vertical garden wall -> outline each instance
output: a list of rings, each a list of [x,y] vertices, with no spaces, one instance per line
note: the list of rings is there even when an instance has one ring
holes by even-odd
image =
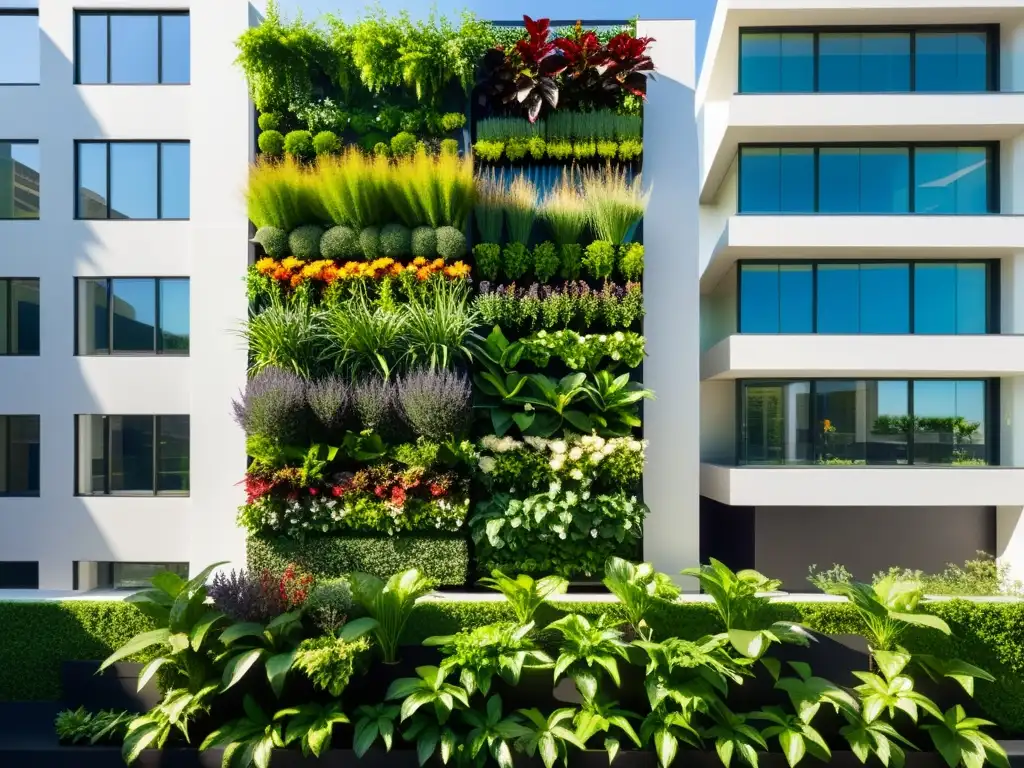
[[[643,103],[652,66],[648,42],[629,29],[552,28],[546,19],[504,29],[465,15],[459,23],[372,15],[350,24],[329,18],[320,26],[282,20],[272,5],[264,22],[239,40],[240,56],[259,114],[258,156],[247,193],[257,252],[247,283],[252,315],[241,333],[250,351],[249,382],[234,406],[251,458],[239,521],[248,531],[250,568],[280,570],[289,562],[321,577],[360,570],[385,575],[416,565],[442,585],[461,585],[494,568],[589,579],[611,554],[638,556],[647,509],[640,496],[645,450],[642,422],[644,335],[642,220],[649,194],[641,180]]]

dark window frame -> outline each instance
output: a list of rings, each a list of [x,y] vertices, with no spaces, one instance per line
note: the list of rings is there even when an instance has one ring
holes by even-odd
[[[756,336],[860,335],[869,336],[919,336],[923,338],[949,336],[976,337],[1001,334],[1000,288],[1001,272],[1000,259],[963,259],[959,258],[939,259],[918,258],[912,259],[895,258],[885,259],[805,259],[792,258],[788,259],[737,259],[736,276],[736,334]],[[821,333],[817,330],[818,316],[818,266],[835,264],[848,265],[909,264],[909,332],[904,334],[833,334]],[[920,334],[915,331],[915,275],[917,266],[932,264],[983,264],[986,268],[986,329],[984,333],[974,334]],[[812,279],[811,314],[812,331],[801,333],[742,332],[742,270],[744,265],[771,266],[810,266]]]
[[[0,590],[5,589],[39,589],[39,561],[25,560],[4,560],[0,562],[0,574],[6,582],[8,575],[8,567],[13,566],[17,568],[18,566],[27,567],[30,572],[34,568],[34,579],[29,579],[22,583],[16,586],[8,584],[0,583]]]
[[[0,216],[0,221],[39,221],[41,218],[41,208],[42,174],[40,169],[40,179],[39,190],[40,200],[39,209],[35,217],[6,217]],[[23,145],[31,145],[40,146],[40,141],[37,139],[18,139],[0,138],[0,144]],[[0,88],[5,87],[9,84],[0,84]],[[2,15],[2,9],[0,9],[0,15]],[[41,160],[41,148],[40,150],[40,162]]]
[[[191,493],[191,448],[189,444],[189,491],[175,491],[159,490],[160,442],[160,419],[166,417],[189,418],[189,443],[191,439],[191,414],[103,414],[75,413],[74,418],[75,464],[74,497],[114,497],[143,498],[152,496],[171,497],[189,497]],[[111,417],[150,416],[153,421],[153,454],[152,459],[153,491],[111,491],[111,466],[112,446]],[[104,486],[102,492],[83,493],[79,484],[78,472],[81,460],[80,418],[98,416],[103,419],[103,440],[104,446],[103,469]]]
[[[124,10],[76,10],[74,22],[74,85],[135,86],[186,86],[191,84],[191,66],[189,82],[183,83],[163,83],[163,16],[187,16],[191,25],[190,10],[171,10],[165,11],[148,9],[144,10],[126,9]],[[157,81],[153,83],[111,83],[111,20],[112,16],[137,17],[155,17],[157,21]],[[81,18],[86,16],[106,18],[106,77],[104,83],[81,83]],[[189,54],[191,57],[191,40]]]
[[[906,382],[908,391],[907,409],[909,417],[914,417],[914,383],[934,381],[955,382],[982,382],[984,386],[984,424],[986,465],[975,469],[996,469],[1000,467],[1000,400],[1001,394],[1000,379],[996,378],[891,376],[883,377],[832,376],[832,377],[781,378],[777,377],[737,379],[734,393],[735,433],[735,448],[736,465],[744,468],[817,467],[832,469],[890,469],[919,468],[944,469],[945,465],[914,463],[915,431],[911,429],[907,434],[907,464],[819,465],[813,463],[793,464],[745,464],[743,432],[743,393],[746,385],[751,384],[762,386],[783,385],[804,382],[809,382],[808,423],[814,425],[819,422],[817,411],[817,383],[825,381],[857,381],[874,382],[893,381]],[[965,468],[949,465],[949,469],[961,471]]]
[[[42,435],[41,430],[41,414],[27,414],[15,413],[13,414],[0,414],[0,418],[5,424],[5,435],[6,441],[3,471],[9,488],[10,484],[12,459],[11,440],[11,431],[10,418],[34,418],[36,422],[38,441],[41,450]],[[0,498],[39,498],[40,490],[33,491],[24,492],[0,491]],[[39,474],[36,478],[35,486],[41,487],[41,463],[40,461]]]
[[[829,143],[797,142],[793,143],[753,142],[739,143],[737,150],[737,189],[736,193],[737,215],[766,216],[937,216],[945,217],[1001,215],[1000,178],[1000,143],[991,141],[927,142],[839,142]],[[821,149],[907,149],[909,158],[908,175],[908,211],[891,213],[833,213],[820,211],[821,192],[820,187],[820,153]],[[914,210],[916,202],[916,149],[955,148],[978,147],[986,149],[986,163],[989,170],[986,188],[986,212],[981,214],[937,213],[920,213]],[[812,149],[814,171],[813,182],[814,210],[807,212],[745,212],[742,208],[743,155],[745,149]]]
[[[191,327],[189,335],[189,350],[168,350],[163,347],[163,336],[161,324],[161,305],[160,288],[163,281],[183,281],[189,284],[189,313],[191,309],[191,293],[190,276],[129,276],[120,275],[114,276],[73,277],[74,329],[74,355],[85,357],[145,357],[160,356],[189,357],[191,348]],[[114,280],[152,280],[154,284],[155,301],[154,306],[154,347],[152,351],[114,350],[113,339],[114,316],[113,285]],[[81,351],[79,343],[80,313],[80,292],[79,287],[82,281],[96,282],[101,280],[106,281],[108,343],[106,352],[85,353]]]
[[[820,64],[820,35],[835,33],[908,33],[910,38],[909,58],[910,78],[910,90],[883,93],[900,94],[924,93],[942,95],[988,93],[1000,93],[1000,24],[955,25],[940,24],[936,25],[893,25],[787,26],[775,27],[767,26],[740,27],[738,31],[737,70],[736,95],[820,94],[825,93],[832,95],[876,93],[869,91],[834,92],[821,92],[819,80]],[[743,38],[744,34],[813,34],[813,85],[811,92],[746,92],[742,91],[743,73]],[[986,91],[917,91],[917,33],[957,33],[961,32],[980,32],[986,34]]]
[[[39,14],[38,8],[0,8],[0,17],[11,16],[33,16],[38,18]],[[38,81],[33,83],[27,82],[18,82],[0,83],[0,87],[6,87],[13,86],[17,87],[34,86],[38,87],[41,83]],[[41,59],[38,63],[39,67],[39,80],[41,80]],[[41,46],[41,37],[40,39],[40,48]],[[39,54],[41,58],[41,49]]]
[[[39,313],[41,318],[41,277],[22,277],[12,276],[0,278],[0,283],[7,283],[7,302],[5,307],[0,307],[0,312],[5,313],[7,321],[7,333],[6,346],[7,352],[0,352],[0,357],[39,357],[41,353],[41,327],[37,343],[38,351],[33,353],[9,352],[13,347],[14,330],[12,321],[13,309],[13,298],[9,283],[20,281],[34,281],[40,291]]]
[[[189,200],[189,216],[184,218],[162,216],[163,203],[162,182],[162,147],[169,144],[190,146],[190,140],[170,139],[123,140],[75,140],[74,173],[75,221],[189,221],[191,217],[191,196]],[[156,190],[157,216],[153,218],[120,218],[111,216],[112,187],[110,146],[116,144],[140,144],[156,146],[156,172],[155,176]],[[82,217],[81,205],[80,147],[84,145],[105,145],[106,217]],[[189,162],[191,165],[191,154],[189,149]]]

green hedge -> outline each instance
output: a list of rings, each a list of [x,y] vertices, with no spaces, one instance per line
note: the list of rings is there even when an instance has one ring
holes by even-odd
[[[276,572],[282,571],[291,562],[317,577],[330,578],[357,571],[369,573],[386,578],[392,574],[416,567],[440,586],[459,586],[467,583],[469,570],[468,541],[458,538],[397,537],[363,538],[328,537],[314,538],[301,542],[287,538],[267,539],[252,536],[247,543],[247,563],[250,570],[261,571],[266,568]]]
[[[0,624],[6,631],[0,646],[0,700],[51,700],[59,697],[59,671],[62,660],[100,660],[136,633],[150,627],[149,621],[130,604],[118,602],[70,601],[46,603],[0,603]],[[930,606],[949,623],[955,635],[951,639],[934,632],[912,630],[904,637],[904,645],[913,651],[948,654],[985,668],[997,679],[994,683],[978,683],[976,698],[984,713],[1010,733],[1024,733],[1024,603],[975,603],[957,600]],[[447,634],[499,620],[509,620],[513,617],[505,603],[429,599],[421,602],[402,639],[405,644],[415,644],[429,636]],[[863,629],[854,610],[848,604],[820,603],[776,603],[769,607],[767,619],[790,619],[826,634],[858,634]],[[720,630],[718,618],[709,602],[659,605],[649,619],[657,634],[673,634],[691,639]],[[538,620],[543,624],[565,611],[592,615],[619,610],[615,604],[568,602],[542,608]]]

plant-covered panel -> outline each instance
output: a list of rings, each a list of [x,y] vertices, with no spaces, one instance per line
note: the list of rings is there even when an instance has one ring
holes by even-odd
[[[915,750],[935,751],[950,765],[1009,767],[1005,751],[993,737],[993,722],[970,714],[976,689],[997,684],[992,672],[953,654],[950,607],[929,604],[918,582],[889,575],[873,585],[852,582],[834,583],[828,591],[848,598],[841,613],[868,639],[868,653],[836,681],[812,646],[819,643],[799,614],[764,597],[780,583],[750,569],[736,573],[717,560],[683,572],[699,580],[712,601],[704,605],[678,606],[679,588],[650,565],[611,557],[602,566],[603,583],[616,599],[613,605],[578,606],[550,601],[568,591],[568,580],[552,574],[539,579],[495,570],[483,583],[501,596],[472,615],[449,610],[444,601],[422,601],[432,584],[416,567],[384,578],[358,571],[345,579],[319,580],[291,566],[279,582],[245,572],[219,575],[206,586],[212,566],[190,581],[163,572],[133,601],[153,622],[106,658],[100,669],[143,652],[150,658],[140,674],[140,684],[158,676],[162,701],[125,724],[122,712],[63,711],[55,724],[63,739],[123,741],[122,754],[129,765],[147,748],[165,749],[186,743],[225,750],[224,766],[268,768],[281,748],[319,758],[332,748],[351,749],[360,759],[371,750],[415,750],[422,766],[433,759],[444,765],[512,768],[516,756],[538,756],[546,768],[554,768],[586,749],[603,750],[612,763],[623,753],[647,752],[663,768],[679,764],[681,750],[713,750],[723,766],[756,766],[765,753],[781,751],[790,767],[829,762],[837,750],[850,751],[862,762],[900,768]],[[696,619],[686,627],[664,619],[685,609]],[[419,650],[402,642],[411,635],[423,640]],[[510,445],[507,456],[527,453]],[[529,447],[550,454],[553,445]]]
[[[642,385],[644,251],[641,225],[650,193],[641,173],[642,103],[653,64],[633,30],[551,29],[548,21],[525,18],[522,30],[499,29],[466,15],[459,26],[437,17],[420,23],[376,11],[351,24],[329,17],[326,26],[284,21],[272,4],[264,23],[241,37],[239,58],[259,109],[261,157],[253,167],[246,196],[257,252],[246,281],[252,312],[240,335],[250,354],[249,381],[235,403],[236,419],[246,432],[250,460],[239,521],[255,542],[290,542],[311,552],[346,552],[381,541],[456,541],[471,549],[474,572],[504,569],[594,579],[607,556],[638,554],[647,509],[641,497],[644,454],[641,405],[654,394]],[[430,142],[424,137],[463,133],[468,112],[477,149],[464,153],[459,141]],[[546,159],[582,161],[541,176],[513,165]],[[348,554],[319,560],[336,577],[356,567]],[[406,563],[371,558],[357,569],[387,575]],[[546,474],[492,473],[509,462],[547,467]]]

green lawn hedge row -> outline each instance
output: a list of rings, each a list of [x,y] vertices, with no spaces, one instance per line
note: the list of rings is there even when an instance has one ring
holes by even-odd
[[[60,697],[59,674],[62,660],[100,660],[139,631],[149,628],[149,621],[129,603],[85,600],[41,603],[0,603],[0,624],[5,630],[0,647],[0,700],[52,700]],[[955,634],[951,639],[934,632],[910,631],[903,640],[910,651],[948,654],[983,667],[995,676],[995,683],[979,683],[975,697],[986,714],[1009,733],[1024,733],[1024,604],[952,602],[933,604],[931,609],[947,621]],[[445,634],[513,617],[506,604],[500,602],[429,600],[420,603],[402,641],[412,645],[429,636]],[[859,634],[862,626],[850,605],[838,603],[775,603],[768,608],[769,618],[799,621],[825,634]],[[649,619],[656,633],[670,633],[692,639],[720,629],[710,603],[661,604]],[[542,624],[563,612],[577,612],[590,615],[619,610],[615,604],[567,602],[544,607],[538,619]]]

